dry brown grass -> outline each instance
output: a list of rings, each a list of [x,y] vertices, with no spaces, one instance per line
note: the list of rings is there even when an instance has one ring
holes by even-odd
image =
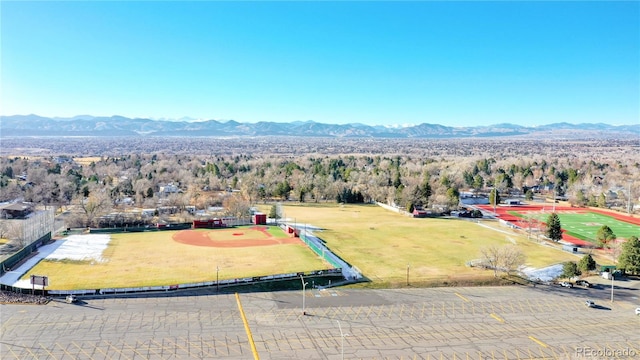
[[[23,279],[33,274],[49,276],[50,289],[82,289],[153,286],[211,281],[216,279],[216,267],[220,268],[219,274],[220,280],[323,269],[331,266],[318,258],[304,243],[241,248],[227,248],[203,247],[181,244],[172,239],[173,231],[116,234],[112,235],[112,239],[102,256],[109,260],[103,263],[96,263],[72,261],[42,261],[28,272]],[[217,230],[212,230],[212,238]]]

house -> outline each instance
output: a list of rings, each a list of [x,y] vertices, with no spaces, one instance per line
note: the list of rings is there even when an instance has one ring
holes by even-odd
[[[173,184],[174,183],[170,183],[164,186],[160,186],[159,191],[160,194],[167,195],[169,194],[182,192],[182,190],[178,188],[179,187]]]
[[[28,217],[34,210],[34,208],[32,204],[21,202],[6,204],[0,207],[1,218],[6,219],[24,219]]]

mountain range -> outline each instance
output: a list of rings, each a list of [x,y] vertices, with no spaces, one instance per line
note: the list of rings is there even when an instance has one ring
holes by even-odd
[[[640,138],[640,124],[616,126],[602,123],[585,123],[579,124],[559,123],[530,127],[506,123],[486,126],[459,127],[425,123],[413,126],[393,127],[359,124],[325,124],[313,121],[241,123],[233,120],[225,121],[212,120],[196,121],[186,118],[175,120],[157,120],[142,118],[129,118],[120,116],[102,117],[83,115],[67,118],[52,118],[33,115],[14,115],[12,116],[0,116],[0,137],[71,136],[103,137],[126,136],[138,137],[143,136],[164,137],[168,136],[193,137],[288,136],[350,138],[453,138],[520,137],[550,137],[571,139],[586,138]]]

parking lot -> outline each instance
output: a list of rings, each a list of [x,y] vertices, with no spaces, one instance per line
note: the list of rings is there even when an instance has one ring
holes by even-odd
[[[2,320],[0,354],[1,359],[159,359],[210,358],[253,359],[254,355],[240,312],[242,307],[258,356],[262,359],[342,359],[383,359],[631,359],[640,357],[640,318],[632,312],[640,304],[632,288],[628,299],[612,302],[598,298],[597,290],[604,293],[605,289],[584,290],[540,286],[534,287],[480,287],[382,290],[315,289],[304,292],[305,316],[302,311],[303,291],[239,294],[240,305],[233,294],[211,295],[186,294],[176,297],[86,299],[72,305],[61,300],[42,306],[0,305]],[[586,307],[583,290],[595,299],[595,308]]]

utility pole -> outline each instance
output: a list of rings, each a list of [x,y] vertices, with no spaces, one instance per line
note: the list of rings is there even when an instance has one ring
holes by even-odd
[[[306,286],[308,283],[304,281],[303,276],[304,275],[300,275],[300,277],[302,284],[302,311],[303,315],[306,315],[305,304],[305,292]]]

